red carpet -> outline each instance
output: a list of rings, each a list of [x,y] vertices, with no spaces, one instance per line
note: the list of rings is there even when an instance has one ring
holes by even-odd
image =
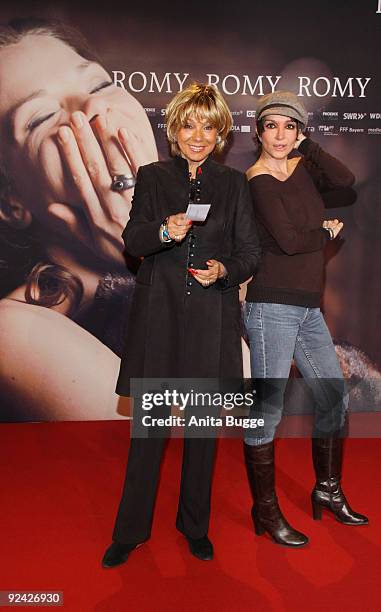
[[[174,528],[180,466],[181,440],[171,440],[164,460],[152,539],[133,554],[127,564],[113,570],[102,570],[100,560],[110,538],[124,473],[128,441],[128,422],[108,422],[0,425],[1,468],[1,537],[0,590],[64,590],[64,610],[83,612],[155,611],[262,611],[379,610],[381,597],[380,563],[381,530],[380,503],[380,442],[376,439],[347,441],[344,477],[345,491],[354,508],[370,516],[371,525],[357,528],[342,526],[325,513],[321,523],[311,519],[309,495],[313,479],[308,440],[280,440],[277,446],[279,495],[283,509],[292,524],[310,536],[310,546],[301,550],[290,550],[273,544],[266,536],[254,536],[249,516],[250,498],[243,466],[241,440],[221,439],[217,456],[210,535],[215,547],[215,561],[201,562],[192,557],[183,538]]]

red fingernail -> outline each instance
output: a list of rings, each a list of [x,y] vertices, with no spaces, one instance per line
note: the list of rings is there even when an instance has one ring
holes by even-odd
[[[192,274],[196,273],[195,272],[195,270],[191,268],[187,268],[188,272]]]

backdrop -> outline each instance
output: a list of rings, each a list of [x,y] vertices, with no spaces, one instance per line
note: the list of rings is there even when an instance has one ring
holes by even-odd
[[[234,129],[224,162],[243,171],[256,160],[253,139],[256,98],[276,89],[295,90],[309,109],[309,135],[329,152],[338,157],[355,173],[357,200],[353,205],[339,208],[340,200],[333,201],[329,216],[344,220],[343,238],[328,251],[324,311],[347,376],[369,382],[368,393],[359,410],[378,410],[381,359],[380,328],[381,196],[381,90],[378,72],[381,8],[379,0],[306,3],[302,0],[274,0],[266,5],[258,0],[217,1],[182,3],[108,3],[102,8],[65,2],[25,4],[3,0],[0,12],[1,23],[17,17],[57,18],[78,28],[90,42],[115,84],[127,93],[125,100],[136,165],[169,156],[165,135],[164,107],[172,96],[186,83],[195,79],[216,84],[225,96],[234,116]],[[78,248],[67,223],[63,232],[59,223],[49,225],[37,202],[10,210],[3,179],[0,231],[0,417],[1,421],[102,419],[119,418],[123,410],[114,390],[126,317],[133,287],[133,276],[111,257],[106,264],[95,248]],[[44,157],[32,137],[24,143],[11,134],[10,98],[15,94],[28,97],[32,83],[45,79],[45,89],[62,86],[66,66],[60,59],[47,69],[48,53],[36,47],[27,48],[16,58],[13,47],[0,45],[1,164],[13,163],[15,181],[37,181],[33,172],[48,174],[53,152]],[[59,262],[60,281],[70,286],[71,306],[24,300],[28,276],[36,264],[52,266]],[[56,276],[52,279],[44,267],[40,279],[48,294],[55,290]],[[79,308],[74,297],[79,286],[84,298]],[[69,175],[64,159],[62,181]],[[88,85],[78,73],[78,84]],[[83,214],[82,222],[89,224],[89,217]],[[16,157],[14,138],[20,146]]]

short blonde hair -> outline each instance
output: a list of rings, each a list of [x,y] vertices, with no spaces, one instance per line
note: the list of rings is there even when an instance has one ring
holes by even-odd
[[[177,155],[181,153],[177,143],[177,135],[179,130],[184,126],[192,114],[198,119],[209,121],[217,130],[219,138],[215,148],[216,152],[220,153],[225,145],[227,137],[232,128],[233,122],[232,116],[226,102],[215,86],[194,82],[183,90],[176,94],[166,107],[166,123],[167,137],[170,143],[171,151],[172,155]]]

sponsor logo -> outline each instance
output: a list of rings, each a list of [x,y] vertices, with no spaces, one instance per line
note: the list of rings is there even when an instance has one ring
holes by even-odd
[[[331,121],[337,121],[339,118],[339,113],[334,111],[324,111],[320,114],[323,119],[327,119]]]
[[[349,112],[351,113],[344,113],[343,115],[343,119],[346,120],[360,120],[364,119],[367,115],[367,113]]]
[[[156,108],[146,108],[144,109],[147,115],[150,116],[154,116],[156,113]]]
[[[369,113],[369,118],[373,120],[376,119],[381,119],[381,113]]]
[[[158,123],[157,125],[158,129],[165,129],[166,127],[166,123]]]
[[[254,110],[247,110],[246,113],[246,117],[255,117],[256,113],[256,111]]]
[[[347,126],[340,126],[340,133],[348,133],[346,134],[353,133],[364,133],[365,129],[363,128],[355,128]]]
[[[310,133],[314,133],[315,131],[315,127],[313,126],[307,126],[306,131]]]
[[[238,110],[240,111],[231,111],[231,114],[234,116],[241,115],[243,114],[243,110]]]
[[[337,135],[337,132],[335,131],[337,128],[337,126],[333,125],[320,125],[319,124],[318,129],[319,132],[324,134],[325,135]]]
[[[232,127],[232,131],[239,132],[240,130],[240,126],[236,125],[233,125]]]
[[[241,125],[241,132],[243,133],[247,133],[251,132],[251,126],[247,125]]]
[[[381,128],[368,128],[368,134],[381,134]]]

